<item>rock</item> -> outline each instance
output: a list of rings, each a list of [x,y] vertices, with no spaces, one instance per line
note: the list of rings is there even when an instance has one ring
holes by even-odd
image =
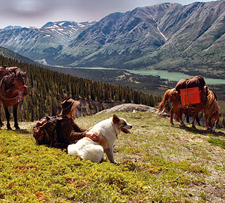
[[[120,111],[124,111],[127,112],[129,111],[134,113],[138,111],[145,112],[150,112],[154,114],[157,114],[158,110],[157,108],[151,107],[146,105],[136,104],[128,103],[124,103],[126,104],[117,105],[109,109],[106,109],[99,112],[96,114],[112,113]],[[164,116],[168,116],[169,115],[165,113]]]

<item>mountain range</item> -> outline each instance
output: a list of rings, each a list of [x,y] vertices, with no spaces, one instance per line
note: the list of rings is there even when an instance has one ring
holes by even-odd
[[[198,2],[186,5],[166,3],[153,6],[137,8],[131,11],[124,13],[112,13],[98,21],[78,23],[65,21],[57,22],[50,22],[46,24],[41,28],[32,28],[10,27],[0,30],[0,46],[7,48],[29,58],[47,65],[53,65],[71,67],[81,66],[102,67],[110,67],[122,69],[158,69],[196,74],[201,74],[204,76],[218,78],[224,78],[225,68],[225,0],[220,1],[206,2]]]
[[[71,40],[75,39],[80,32],[95,23],[95,21],[89,22],[81,22],[81,23],[66,21],[60,21],[58,22],[50,22],[46,23],[43,27],[39,28],[32,27],[28,28],[18,26],[14,27],[13,26],[9,26],[1,30],[0,31],[0,46],[11,50],[22,55],[45,65],[50,64],[56,65],[54,62],[54,58],[59,54],[62,49],[70,44]]]

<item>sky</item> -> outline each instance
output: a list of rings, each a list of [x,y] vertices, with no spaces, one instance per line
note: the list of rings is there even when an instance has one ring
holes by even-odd
[[[50,21],[54,22],[61,21],[70,21],[81,22],[95,20],[99,20],[109,14],[116,12],[124,12],[132,10],[138,7],[150,6],[167,2],[174,3],[179,3],[183,5],[187,5],[196,1],[192,0],[171,0],[169,1],[163,0],[102,0],[0,0],[0,29],[10,25],[14,26],[31,27],[41,27],[45,24]],[[211,0],[198,0],[202,2],[210,1]]]

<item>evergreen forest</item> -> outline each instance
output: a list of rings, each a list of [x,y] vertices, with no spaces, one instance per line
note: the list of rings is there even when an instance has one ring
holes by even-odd
[[[8,67],[16,66],[26,73],[27,79],[27,84],[29,91],[28,95],[22,98],[22,102],[21,100],[18,111],[18,117],[19,121],[34,121],[41,117],[49,115],[55,115],[61,112],[61,101],[66,97],[71,97],[75,99],[81,100],[87,100],[91,104],[96,101],[102,103],[115,103],[113,102],[130,103],[143,104],[151,106],[155,106],[161,99],[160,97],[157,97],[150,94],[146,94],[139,91],[133,90],[127,86],[123,86],[119,85],[117,86],[110,84],[86,79],[80,78],[73,76],[57,72],[46,68],[38,67],[35,65],[30,65],[20,61],[0,55],[0,65],[4,65]],[[95,114],[100,110],[95,106]],[[81,110],[82,109],[86,108],[81,106]],[[1,119],[5,119],[3,115]],[[3,114],[4,110],[2,109]]]

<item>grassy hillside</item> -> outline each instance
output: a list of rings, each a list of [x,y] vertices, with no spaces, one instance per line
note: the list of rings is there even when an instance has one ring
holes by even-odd
[[[124,113],[120,112],[116,115],[126,118],[128,122],[133,124],[132,133],[128,135],[123,133],[119,136],[114,149],[115,159],[119,162],[118,166],[107,161],[99,164],[95,164],[88,161],[84,161],[72,156],[67,155],[65,151],[44,146],[37,146],[32,135],[32,127],[33,123],[21,123],[22,130],[18,131],[11,131],[1,130],[0,135],[0,202],[120,202],[221,202],[225,201],[225,129],[217,129],[215,134],[209,134],[200,127],[196,127],[200,130],[192,130],[189,128],[180,128],[176,121],[175,126],[171,126],[168,119],[164,118],[158,117],[150,113],[140,112],[133,113],[129,112]],[[84,117],[76,119],[77,124],[84,128],[89,128],[98,122],[113,115],[111,113]]]

